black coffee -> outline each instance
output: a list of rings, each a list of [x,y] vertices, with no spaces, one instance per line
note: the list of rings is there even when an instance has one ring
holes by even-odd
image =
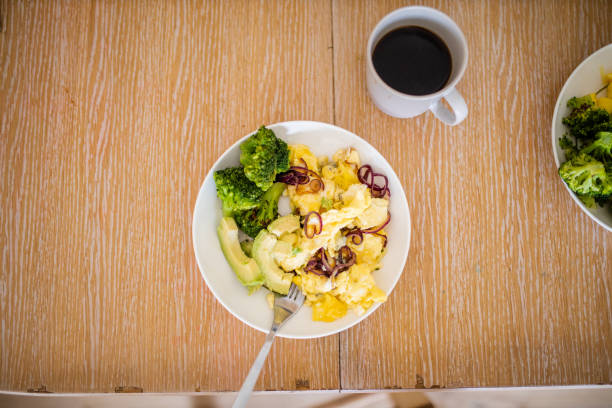
[[[386,34],[375,46],[372,59],[375,70],[385,83],[399,92],[412,95],[425,95],[433,93],[443,88],[446,84],[450,76],[452,68],[452,61],[448,47],[437,35],[426,29],[416,26],[408,26],[396,29]]]

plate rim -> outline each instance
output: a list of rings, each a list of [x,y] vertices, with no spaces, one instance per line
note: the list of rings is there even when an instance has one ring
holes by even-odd
[[[583,67],[589,64],[592,59],[599,55],[609,51],[612,52],[612,42],[598,49],[584,59],[571,73],[566,80],[557,97],[553,114],[551,126],[552,145],[552,149],[557,171],[557,177],[566,189],[574,201],[584,213],[585,213],[594,221],[608,231],[612,232],[612,224],[610,225],[601,220],[587,207],[567,185],[558,174],[558,170],[560,166],[560,160],[557,149],[558,137],[555,133],[555,127],[562,102],[561,98],[563,97],[569,85],[575,78]]]
[[[402,190],[404,208],[408,222],[407,227],[407,244],[402,254],[399,254],[402,258],[400,271],[395,276],[389,289],[386,293],[388,297],[392,293],[396,286],[405,269],[411,244],[412,234],[412,220],[408,206],[408,202],[404,188],[399,177],[391,165],[383,155],[373,146],[366,140],[354,133],[341,127],[328,123],[316,121],[304,120],[298,120],[294,121],[286,121],[265,125],[269,127],[283,126],[287,127],[296,126],[315,126],[344,132],[363,141],[366,145],[380,155],[382,159],[392,170],[394,175],[397,179]],[[238,315],[224,302],[211,285],[204,272],[204,268],[197,251],[196,246],[196,211],[203,196],[204,187],[209,177],[212,177],[212,171],[225,157],[232,150],[257,131],[257,128],[239,139],[224,151],[211,166],[208,171],[202,182],[194,204],[192,216],[192,245],[198,268],[208,288],[213,294],[216,300],[233,316],[248,326],[263,333],[268,333],[269,329],[259,327],[249,322]],[[284,333],[280,329],[276,336],[279,337],[297,339],[310,339],[330,336],[346,330],[356,325],[364,320],[384,303],[374,303],[362,316],[357,316],[357,319],[347,325],[324,333],[311,335],[290,334]]]

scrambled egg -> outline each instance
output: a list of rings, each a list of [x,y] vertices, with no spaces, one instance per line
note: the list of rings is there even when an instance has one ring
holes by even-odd
[[[339,151],[333,155],[331,163],[327,157],[317,158],[305,145],[289,145],[291,166],[306,166],[320,175],[325,188],[315,192],[301,190],[295,186],[288,186],[287,191],[294,212],[303,216],[312,211],[318,212],[321,216],[323,228],[320,233],[310,238],[305,235],[303,229],[282,236],[274,251],[274,258],[284,271],[296,271],[294,281],[306,295],[306,303],[313,308],[313,320],[330,322],[342,317],[351,309],[360,316],[375,302],[384,302],[387,296],[376,284],[371,273],[380,268],[380,261],[384,253],[386,234],[383,230],[379,231],[379,235],[363,234],[363,242],[356,244],[341,232],[347,228],[356,228],[365,229],[381,225],[387,220],[389,203],[387,198],[373,198],[367,186],[359,182],[357,173],[361,164],[358,152],[351,148]],[[338,274],[333,279],[304,271],[304,267],[320,248],[324,248],[330,256],[335,257],[339,249],[346,244],[356,254],[356,262],[347,270]]]
[[[602,80],[604,84],[607,84],[607,96],[598,97],[596,93],[589,94],[596,107],[600,108],[605,110],[612,115],[612,72],[608,73],[604,73],[603,67],[600,67],[600,71]]]

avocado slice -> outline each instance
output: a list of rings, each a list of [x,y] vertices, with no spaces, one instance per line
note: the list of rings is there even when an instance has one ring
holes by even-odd
[[[291,233],[295,231],[300,228],[300,221],[299,216],[295,215],[287,215],[278,218],[268,225],[268,231],[269,231],[278,237],[285,233]]]
[[[238,239],[238,228],[233,218],[229,217],[222,218],[217,230],[219,242],[226,259],[240,281],[244,285],[249,289],[249,294],[258,289],[264,282],[265,278],[260,269],[255,261],[244,254]]]
[[[253,248],[253,257],[259,267],[265,278],[264,285],[273,291],[283,295],[287,294],[292,281],[293,275],[285,272],[274,262],[273,251],[277,242],[277,237],[264,229],[259,232],[254,241]]]
[[[240,241],[241,250],[242,249],[246,256],[251,257],[252,257],[252,251],[253,241],[251,240]]]

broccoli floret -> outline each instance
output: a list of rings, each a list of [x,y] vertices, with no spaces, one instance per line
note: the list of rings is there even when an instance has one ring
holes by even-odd
[[[286,186],[284,183],[279,182],[274,184],[268,189],[260,200],[260,204],[258,207],[236,213],[234,216],[236,222],[240,229],[248,235],[254,238],[260,231],[268,226],[272,221],[278,217],[278,201]]]
[[[247,177],[257,185],[261,189],[265,191],[273,184],[277,173],[286,171],[289,167],[289,152],[286,143],[276,137],[273,131],[263,126],[261,126],[256,133],[249,138],[240,146],[241,150],[240,162],[244,167],[244,171]]]
[[[612,195],[612,180],[603,163],[584,153],[580,153],[570,160],[563,163],[559,170],[559,174],[569,187],[569,188],[580,196],[586,196],[594,198],[597,202],[601,203],[607,201]]]
[[[276,142],[276,174],[282,173],[288,171],[290,166],[289,159],[289,151],[287,143],[277,137]]]
[[[567,105],[568,108],[573,109],[583,108],[585,109],[594,106],[595,103],[589,94],[584,96],[580,97],[573,97],[568,100]]]
[[[242,166],[216,171],[213,176],[216,185],[218,197],[222,200],[224,214],[229,216],[235,212],[247,210],[258,206],[263,193],[257,186],[246,177]]]
[[[257,132],[240,145],[241,151],[240,162],[244,167],[245,175],[261,189],[265,191],[274,183],[276,163],[276,138],[273,132],[262,126]]]
[[[571,139],[566,136],[568,135],[565,135],[559,139],[559,144],[562,149],[563,149],[565,154],[566,160],[570,160],[571,159],[577,154],[578,154],[578,150],[576,145]]]
[[[596,207],[596,203],[594,198],[590,196],[586,195],[577,194],[578,198],[584,203],[586,207],[591,208],[592,208]]]
[[[583,143],[588,144],[595,136],[599,131],[612,131],[612,122],[609,113],[605,110],[597,108],[590,96],[585,96],[580,98],[572,97],[567,104],[568,108],[572,109],[569,115],[562,119],[562,123],[569,127],[569,133],[579,141]]]
[[[594,158],[604,163],[604,164],[611,163],[612,165],[612,132],[600,132],[595,135],[595,140],[589,145],[583,148],[581,152],[588,154]]]

